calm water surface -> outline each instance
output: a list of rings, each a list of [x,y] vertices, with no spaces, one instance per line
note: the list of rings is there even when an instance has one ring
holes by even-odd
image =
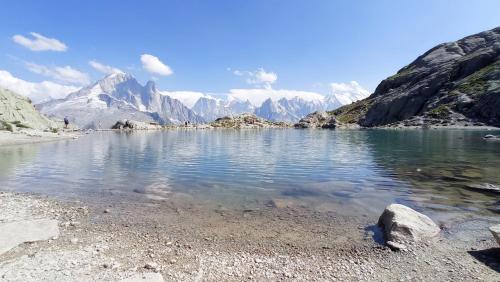
[[[379,130],[340,131],[284,129],[280,130],[189,130],[123,133],[107,132],[90,134],[77,140],[0,148],[0,189],[41,193],[61,198],[72,199],[82,197],[113,201],[116,195],[125,195],[148,201],[169,199],[173,195],[183,195],[230,208],[255,208],[269,204],[271,200],[283,202],[290,206],[297,205],[310,207],[320,211],[331,211],[353,215],[379,214],[383,207],[392,202],[408,204],[435,215],[445,216],[457,213],[492,215],[500,212],[500,200],[498,195],[475,192],[465,188],[471,184],[488,184],[500,185],[500,142],[481,140],[484,134],[500,134],[500,132],[471,130]]]

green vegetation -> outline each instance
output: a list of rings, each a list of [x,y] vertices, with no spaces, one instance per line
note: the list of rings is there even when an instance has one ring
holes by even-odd
[[[449,107],[445,105],[441,105],[433,109],[428,112],[428,115],[434,118],[437,118],[442,119],[447,118],[450,113]]]
[[[51,128],[51,132],[54,133],[58,133],[59,129],[57,128]]]
[[[474,73],[465,78],[461,84],[457,88],[457,90],[463,93],[468,94],[472,96],[478,96],[482,94],[488,90],[489,85],[487,75],[495,70],[495,69],[500,64],[495,63],[489,65]]]
[[[14,131],[14,129],[12,125],[12,124],[9,123],[5,121],[0,121],[0,129],[5,130],[12,132]]]
[[[410,74],[415,70],[415,66],[411,65],[407,66],[398,71],[397,73],[393,75],[386,79],[390,80],[397,79],[395,78],[406,76]]]
[[[361,117],[365,115],[371,105],[371,101],[367,100],[362,100],[353,103],[349,105],[344,106],[336,110],[327,113],[335,115],[337,120],[342,123],[357,123]]]
[[[11,123],[13,124],[18,128],[31,128],[31,127],[22,123],[20,122],[22,121],[15,121]]]

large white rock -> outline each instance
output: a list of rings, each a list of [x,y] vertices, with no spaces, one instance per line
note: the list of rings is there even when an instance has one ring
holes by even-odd
[[[163,282],[164,280],[161,274],[159,273],[149,272],[151,273],[138,273],[134,274],[129,277],[122,280],[119,282]]]
[[[383,229],[386,240],[390,242],[403,243],[412,243],[436,236],[440,232],[440,228],[428,217],[406,206],[399,204],[391,204],[385,208],[384,212],[380,217],[378,223]]]
[[[0,255],[21,244],[27,242],[32,242],[57,238],[59,235],[59,229],[57,220],[45,219],[37,219],[35,220],[28,220],[4,223],[0,223]]]
[[[489,229],[492,234],[496,240],[499,245],[500,245],[500,224],[496,224],[498,225],[491,226]]]

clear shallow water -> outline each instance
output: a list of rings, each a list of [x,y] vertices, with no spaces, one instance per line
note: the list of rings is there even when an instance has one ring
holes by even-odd
[[[492,131],[434,130],[375,130],[343,131],[282,129],[284,130],[200,130],[120,133],[108,132],[91,134],[75,140],[0,148],[0,189],[41,193],[68,199],[84,197],[113,201],[116,195],[124,195],[142,200],[166,200],[182,196],[231,208],[258,208],[272,203],[309,207],[319,211],[330,211],[357,216],[378,214],[390,202],[406,203],[436,215],[445,215],[461,212],[489,215],[499,213],[499,196],[467,190],[465,185],[488,183],[500,186],[500,142],[485,141],[480,138],[486,134],[500,134]]]

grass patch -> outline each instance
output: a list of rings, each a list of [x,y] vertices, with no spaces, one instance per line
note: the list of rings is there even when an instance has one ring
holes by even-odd
[[[450,113],[449,107],[445,105],[441,105],[433,109],[428,112],[428,115],[434,118],[442,119],[447,118]]]
[[[463,93],[473,96],[478,96],[484,93],[488,90],[489,86],[487,75],[495,70],[496,67],[498,67],[498,63],[493,63],[466,77],[463,81],[457,88],[457,90]]]
[[[412,73],[415,68],[415,66],[411,65],[413,66],[407,66],[398,71],[397,73],[393,75],[386,79],[390,80],[393,80],[399,77],[401,77],[409,75],[411,73]]]
[[[328,114],[334,115],[338,121],[342,123],[346,123],[350,124],[359,122],[360,118],[366,114],[371,105],[371,101],[365,100],[361,100],[348,105],[342,107],[336,110],[328,112]]]

